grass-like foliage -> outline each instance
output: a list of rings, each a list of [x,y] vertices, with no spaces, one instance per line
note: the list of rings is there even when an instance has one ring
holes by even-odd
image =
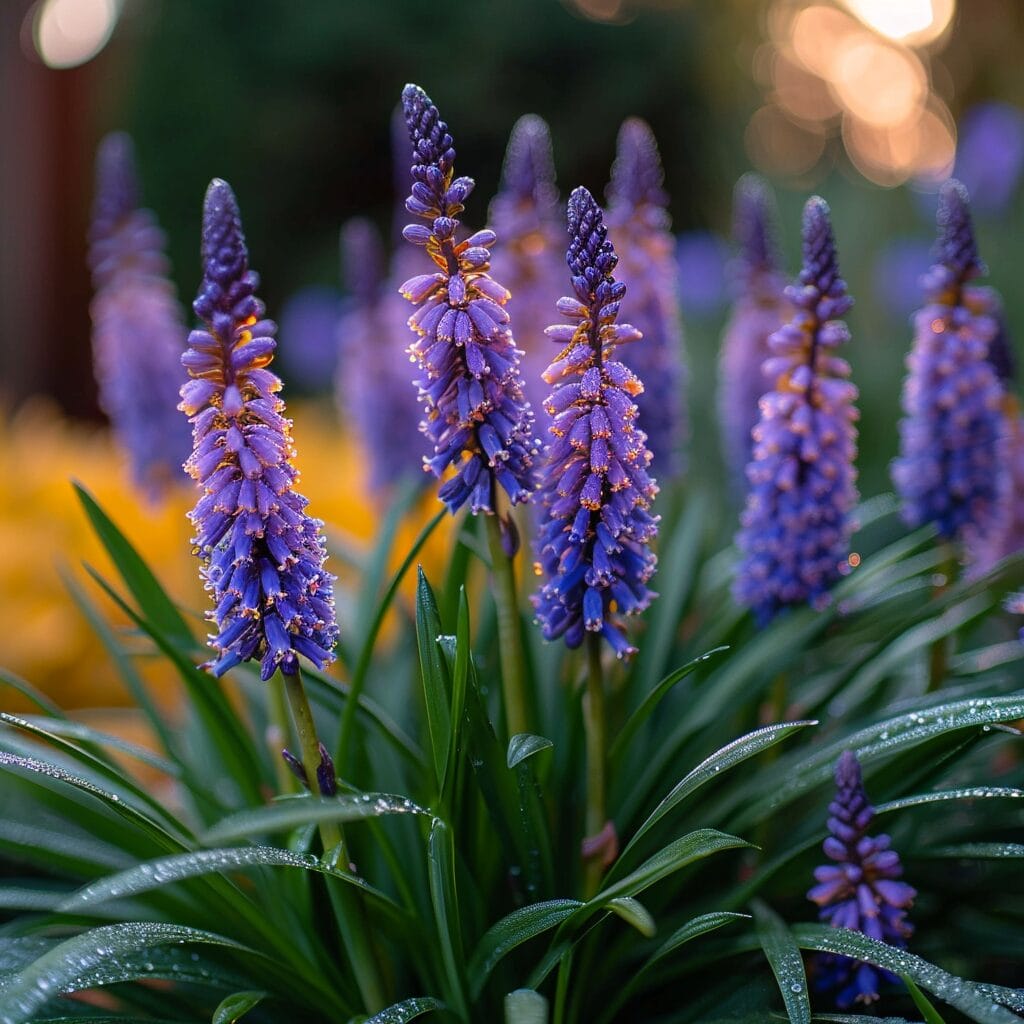
[[[816,959],[800,950],[849,955],[905,978],[883,989],[883,1014],[1002,1024],[1024,1011],[1020,964],[1024,961],[1022,762],[1014,722],[1024,718],[1017,643],[994,610],[1020,572],[1009,562],[982,579],[936,580],[945,556],[928,528],[907,535],[884,496],[859,509],[859,567],[840,582],[827,609],[794,608],[758,632],[729,599],[731,552],[717,550],[721,517],[703,494],[672,494],[663,505],[658,599],[637,631],[640,653],[632,662],[607,663],[607,808],[619,846],[592,891],[593,864],[581,858],[586,781],[582,698],[587,654],[542,642],[522,601],[524,701],[532,732],[508,736],[502,709],[497,613],[485,582],[486,540],[475,518],[460,523],[441,578],[417,577],[414,602],[403,601],[434,517],[409,553],[391,550],[408,499],[387,521],[365,566],[342,573],[342,668],[336,675],[304,671],[318,733],[335,759],[338,794],[311,797],[283,769],[280,678],[261,683],[257,664],[242,664],[220,681],[204,673],[199,614],[176,607],[110,517],[81,489],[83,506],[121,577],[93,576],[100,593],[71,581],[158,740],[159,750],[140,749],[72,720],[24,680],[3,678],[39,707],[32,716],[1,715],[0,847],[6,875],[0,891],[0,1021],[404,1022],[425,1015],[460,1021],[569,1022],[767,1020],[782,1011],[796,1024],[831,1005],[814,991]],[[873,803],[918,895],[908,951],[817,922],[806,894],[824,837],[834,762],[845,749],[857,753]],[[155,654],[174,663],[185,704],[167,721],[139,677],[137,659]],[[125,634],[104,624],[107,598],[134,624]],[[344,830],[344,856],[321,839]]]

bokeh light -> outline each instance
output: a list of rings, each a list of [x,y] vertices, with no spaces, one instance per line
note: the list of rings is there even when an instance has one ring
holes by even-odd
[[[81,65],[96,56],[103,48],[111,37],[119,15],[121,5],[119,0],[42,0],[30,11],[35,47],[40,57],[47,66],[57,69],[67,69]]]

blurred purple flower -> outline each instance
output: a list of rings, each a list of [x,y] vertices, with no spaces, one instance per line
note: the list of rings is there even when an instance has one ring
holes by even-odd
[[[409,358],[406,351],[416,338],[407,323],[408,307],[393,281],[384,277],[384,249],[379,233],[370,221],[356,217],[345,224],[341,233],[342,260],[352,300],[336,326],[340,355],[335,391],[339,406],[355,426],[366,454],[371,489],[377,496],[386,496],[402,478],[424,479],[416,403],[409,387]]]
[[[489,214],[495,233],[502,240],[492,256],[492,267],[495,277],[507,286],[511,294],[507,307],[516,327],[516,340],[523,350],[522,366],[526,393],[537,418],[537,428],[543,439],[550,421],[542,409],[547,390],[541,375],[548,364],[548,346],[543,333],[561,288],[563,243],[550,133],[547,125],[539,116],[528,114],[520,118],[513,127],[506,150],[500,190],[491,203]]]
[[[759,400],[772,384],[763,371],[763,364],[770,354],[768,339],[793,312],[784,295],[786,280],[779,268],[779,256],[776,238],[777,220],[774,198],[767,184],[757,175],[747,174],[738,182],[734,193],[733,236],[737,254],[731,268],[736,296],[730,318],[724,331],[719,360],[718,413],[727,461],[735,478],[742,479],[752,449],[751,432],[759,417]]]
[[[929,242],[912,238],[898,238],[885,243],[879,252],[874,267],[873,276],[874,290],[887,311],[894,317],[909,318],[918,304],[919,282],[921,275],[931,262]]]
[[[545,639],[563,637],[569,647],[578,647],[587,631],[603,634],[621,659],[636,652],[626,639],[621,617],[642,612],[655,595],[645,586],[655,571],[656,558],[648,545],[657,532],[657,519],[648,510],[658,488],[646,471],[651,459],[633,400],[644,387],[624,364],[612,358],[616,346],[641,338],[637,328],[614,322],[627,287],[612,276],[618,261],[595,200],[585,188],[576,188],[567,204],[570,241],[567,257],[574,295],[559,299],[557,310],[573,322],[549,327],[546,334],[562,349],[544,375],[553,388],[546,405],[552,422],[542,481],[543,517],[537,541],[538,573],[547,577],[533,601]]]
[[[909,884],[898,880],[903,873],[899,855],[891,849],[889,835],[866,836],[875,814],[865,794],[860,766],[855,754],[846,750],[838,759],[835,770],[836,796],[829,806],[828,827],[830,834],[823,844],[824,853],[834,862],[814,870],[815,884],[806,895],[822,909],[818,917],[835,927],[850,929],[902,949],[914,929],[904,918],[917,893]],[[880,983],[899,981],[895,976],[883,969],[840,955],[828,954],[817,957],[819,969],[814,982],[821,991],[834,991],[837,1008],[844,1009],[878,1000]]]
[[[1000,457],[1004,427],[1001,405],[1003,390],[988,357],[990,345],[997,332],[996,298],[990,289],[969,286],[969,281],[985,272],[975,242],[966,189],[952,178],[940,191],[937,216],[938,234],[932,267],[921,279],[926,303],[914,316],[914,345],[907,360],[908,374],[904,382],[902,403],[904,416],[900,423],[900,455],[893,463],[892,476],[902,503],[903,518],[911,527],[934,521],[944,539],[996,530],[1006,482]]]
[[[961,122],[954,175],[964,184],[973,199],[973,206],[981,214],[995,214],[1005,209],[1012,199],[1024,170],[1024,111],[1007,103],[986,101],[968,109]]]
[[[188,431],[177,412],[177,384],[186,332],[164,253],[165,238],[152,212],[139,208],[139,188],[131,139],[121,132],[106,136],[98,149],[96,165],[96,192],[89,241],[89,261],[96,293],[91,305],[93,358],[101,406],[109,417],[116,438],[129,457],[133,481],[152,500],[158,499],[173,481],[185,482],[182,464],[188,453]]]
[[[290,382],[313,394],[324,393],[325,383],[333,379],[338,363],[337,340],[337,326],[342,299],[337,289],[321,285],[306,287],[292,294],[282,303],[279,321],[279,339],[281,346],[282,362]]]
[[[474,186],[472,178],[452,176],[455,156],[452,139],[434,104],[420,87],[407,84],[401,99],[414,151],[411,193],[405,202],[408,212],[428,223],[407,225],[403,233],[408,242],[425,248],[434,270],[408,279],[401,287],[402,294],[418,308],[409,321],[418,336],[410,349],[421,371],[417,383],[427,413],[421,428],[434,447],[434,455],[425,462],[438,479],[452,466],[456,471],[439,490],[439,497],[453,514],[468,501],[473,512],[497,513],[499,485],[513,504],[527,500],[534,489],[532,466],[538,443],[533,434],[533,414],[524,394],[518,352],[509,326],[508,291],[489,276],[490,250],[496,236],[491,230],[479,231],[460,243],[455,240],[464,201]]]
[[[818,608],[827,602],[829,588],[840,576],[848,553],[852,510],[857,498],[855,460],[856,388],[847,380],[851,367],[833,352],[850,339],[848,330],[841,318],[853,304],[839,271],[828,206],[820,197],[813,197],[805,204],[803,219],[803,266],[797,284],[788,286],[785,293],[795,310],[791,320],[768,338],[772,356],[764,364],[765,374],[776,383],[761,399],[759,421],[753,432],[753,457],[746,470],[750,488],[736,541],[743,556],[732,590],[738,603],[751,607],[762,626],[785,606],[806,602]]]
[[[640,423],[654,457],[652,468],[662,478],[679,476],[683,467],[682,450],[687,437],[686,382],[683,332],[678,290],[677,267],[673,258],[674,243],[667,209],[668,197],[663,188],[663,172],[656,140],[648,124],[636,117],[622,123],[608,189],[608,230],[620,256],[619,277],[631,294],[631,316],[645,342],[624,352],[623,361],[644,383],[644,390],[637,400]]]
[[[202,495],[189,516],[195,529],[194,549],[204,563],[201,573],[215,606],[208,615],[219,631],[208,639],[218,658],[204,666],[217,676],[245,660],[260,658],[262,679],[268,680],[277,668],[288,675],[297,672],[300,653],[321,669],[332,660],[338,632],[334,614],[333,576],[324,570],[325,550],[320,521],[306,515],[307,500],[295,490],[291,422],[282,416],[281,381],[269,368],[276,347],[274,322],[264,318],[264,305],[254,294],[259,278],[250,268],[236,199],[227,183],[215,178],[205,196],[202,239],[203,279],[193,309],[205,327],[191,332],[182,362],[192,378],[182,387],[180,409],[190,416],[195,448],[185,467],[202,488]]]
[[[699,318],[710,318],[724,306],[727,297],[726,272],[728,257],[727,247],[717,235],[707,231],[686,231],[678,234],[676,241],[676,259],[678,271],[678,288],[681,305],[687,315]]]

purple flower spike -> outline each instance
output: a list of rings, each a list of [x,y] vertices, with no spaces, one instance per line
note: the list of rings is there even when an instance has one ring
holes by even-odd
[[[639,397],[640,423],[648,437],[654,457],[653,470],[660,476],[678,476],[683,467],[682,449],[687,435],[685,392],[686,380],[683,337],[675,256],[675,240],[672,235],[658,147],[650,126],[636,117],[624,121],[618,136],[617,151],[607,192],[609,232],[620,256],[619,275],[631,294],[631,315],[645,342],[630,349],[622,358],[644,383],[644,393]]]
[[[815,883],[806,896],[821,908],[819,919],[837,927],[858,931],[869,937],[902,949],[914,929],[904,918],[916,895],[914,888],[899,879],[903,872],[898,854],[890,848],[889,835],[870,837],[866,835],[875,813],[866,796],[857,755],[848,750],[839,757],[835,768],[836,796],[829,806],[828,828],[830,833],[822,848],[832,863],[815,869]],[[887,971],[844,956],[829,954],[820,956],[816,985],[821,991],[834,991],[837,1008],[846,1010],[858,1003],[869,1003],[878,999],[881,981],[894,982],[899,980]]]
[[[562,228],[549,128],[539,116],[528,114],[520,118],[513,127],[506,152],[501,187],[490,206],[490,222],[503,243],[495,250],[492,266],[495,276],[507,285],[511,294],[508,309],[516,325],[517,342],[524,348],[522,364],[526,393],[544,434],[550,423],[542,407],[548,391],[541,376],[548,363],[548,346],[543,333],[559,294],[563,251]]]
[[[353,218],[341,229],[342,260],[352,302],[338,324],[340,360],[336,383],[337,402],[354,425],[367,455],[370,488],[377,496],[386,496],[402,478],[423,478],[420,451],[422,446],[415,400],[409,389],[407,348],[416,338],[406,324],[407,305],[400,296],[385,288],[384,250],[380,235],[372,223],[363,218]]]
[[[753,431],[753,456],[746,470],[749,488],[737,543],[743,555],[733,589],[737,602],[753,608],[760,625],[768,622],[785,606],[806,602],[821,608],[828,600],[828,590],[844,569],[852,526],[849,516],[857,497],[855,484],[856,388],[847,380],[851,367],[834,351],[850,338],[842,317],[852,304],[839,270],[827,203],[814,196],[806,203],[803,218],[803,266],[797,282],[784,290],[795,311],[791,320],[768,338],[771,357],[764,362],[764,373],[775,384],[760,400],[760,419]]]
[[[505,306],[511,295],[488,274],[495,233],[484,229],[457,243],[458,216],[475,183],[469,178],[452,176],[455,153],[451,136],[430,99],[420,87],[407,84],[401,98],[413,149],[412,190],[405,209],[428,223],[407,225],[403,233],[408,242],[424,247],[433,264],[432,272],[411,277],[400,288],[402,295],[419,308],[408,321],[418,336],[409,349],[420,370],[417,384],[426,414],[421,429],[433,445],[434,455],[423,462],[440,479],[451,466],[455,471],[440,488],[439,497],[453,514],[468,501],[473,512],[497,513],[498,485],[513,504],[527,500],[534,489],[532,465],[539,443],[533,436],[533,412],[524,394],[519,352],[514,343]]]
[[[1003,390],[987,354],[997,333],[997,300],[991,291],[967,283],[985,271],[975,243],[966,190],[958,181],[950,180],[941,189],[938,207],[938,237],[934,251],[936,262],[921,279],[926,303],[914,316],[915,335],[902,395],[904,417],[900,424],[900,456],[893,462],[892,477],[902,502],[903,519],[912,527],[934,522],[943,538],[951,539],[995,529],[1006,478],[1000,470],[1000,453],[1003,430],[1000,408]]]
[[[718,412],[726,457],[734,476],[741,479],[752,450],[751,433],[759,418],[758,400],[772,385],[763,371],[763,364],[770,354],[768,339],[793,313],[784,295],[785,277],[780,271],[776,234],[777,219],[774,198],[768,185],[758,175],[748,174],[738,181],[734,194],[734,240],[738,254],[733,267],[736,295],[731,316],[723,335],[719,368]]]
[[[188,451],[187,428],[175,411],[181,355],[186,333],[164,254],[165,239],[152,212],[139,208],[139,189],[131,140],[126,134],[117,133],[106,136],[98,149],[96,191],[88,257],[96,292],[91,307],[94,364],[101,404],[110,419],[116,437],[128,455],[134,481],[153,501],[159,498],[171,482],[184,479],[181,466]]]
[[[226,182],[214,178],[205,197],[202,241],[203,279],[193,309],[205,328],[192,331],[182,361],[192,379],[182,387],[180,408],[193,424],[194,450],[185,466],[204,492],[189,516],[195,529],[194,549],[204,563],[201,573],[215,606],[208,615],[219,631],[208,640],[218,657],[203,667],[218,676],[245,660],[260,658],[262,679],[268,680],[277,668],[288,675],[297,672],[300,653],[321,669],[332,660],[337,637],[333,597],[333,576],[324,570],[325,545],[320,532],[323,523],[306,515],[307,500],[293,488],[297,475],[292,463],[291,422],[282,416],[281,380],[268,369],[276,348],[274,322],[264,318],[264,305],[255,295],[259,277],[250,268],[236,200]]]
[[[562,348],[544,375],[553,388],[545,407],[552,420],[542,484],[543,514],[537,542],[538,560],[534,570],[547,578],[532,600],[546,640],[563,637],[570,648],[579,646],[586,631],[603,634],[621,659],[636,652],[626,639],[621,617],[641,612],[655,596],[646,586],[655,570],[656,558],[648,545],[657,532],[657,518],[648,511],[658,488],[646,471],[651,459],[644,432],[638,428],[636,398],[644,387],[625,365],[612,357],[617,346],[641,338],[636,327],[614,322],[626,288],[612,276],[618,259],[606,233],[600,208],[586,189],[577,187],[568,203],[568,223],[571,239],[567,255],[574,295],[559,299],[557,309],[572,322],[548,327],[546,334]]]

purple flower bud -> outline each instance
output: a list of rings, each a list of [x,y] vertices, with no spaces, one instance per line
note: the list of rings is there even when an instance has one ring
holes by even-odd
[[[648,511],[658,488],[646,471],[651,459],[644,432],[638,428],[636,398],[644,387],[628,367],[613,358],[616,346],[639,335],[631,326],[614,323],[625,287],[612,276],[618,261],[596,202],[586,188],[576,188],[567,205],[570,240],[567,259],[577,298],[565,297],[558,302],[559,311],[574,323],[550,328],[548,333],[563,349],[544,375],[553,388],[545,408],[552,420],[542,482],[543,513],[537,541],[538,560],[534,570],[547,579],[532,600],[546,640],[564,637],[567,646],[578,647],[586,631],[601,633],[621,658],[636,652],[625,638],[622,616],[640,613],[655,596],[646,586],[655,571],[656,558],[648,545],[657,531],[658,518]]]
[[[762,368],[770,353],[768,339],[790,316],[793,311],[784,295],[785,277],[780,271],[776,234],[776,214],[774,198],[768,185],[758,175],[748,174],[738,181],[734,194],[734,239],[738,252],[733,267],[736,295],[730,319],[723,335],[719,366],[718,413],[726,457],[733,474],[740,479],[752,453],[751,432],[759,418],[758,400],[772,385]]]
[[[682,450],[687,434],[685,393],[686,379],[683,336],[675,256],[675,240],[671,233],[660,158],[655,137],[646,122],[632,117],[621,125],[608,191],[608,228],[620,257],[619,276],[631,294],[631,318],[644,337],[644,344],[629,348],[622,359],[644,382],[644,393],[638,397],[639,420],[654,455],[653,469],[660,476],[677,476],[683,468]]]
[[[465,252],[490,247],[494,234],[481,232],[459,243],[455,238],[463,201],[473,184],[470,178],[453,179],[454,147],[447,126],[429,98],[419,86],[406,85],[401,98],[414,154],[411,172],[414,187],[405,207],[431,224],[425,245],[437,286],[411,278],[400,291],[419,307],[408,322],[417,335],[409,350],[421,372],[416,381],[426,414],[420,428],[433,446],[434,453],[424,465],[439,478],[454,468],[438,493],[453,514],[469,501],[472,512],[496,513],[498,487],[505,491],[512,505],[528,499],[534,487],[532,464],[539,443],[533,436],[533,414],[524,392],[519,360],[521,355],[513,339],[506,309],[509,292],[489,276],[478,252],[468,261]]]
[[[89,262],[96,291],[91,307],[93,356],[101,406],[110,418],[115,437],[128,455],[134,482],[152,500],[158,499],[170,483],[184,480],[181,465],[188,452],[187,428],[176,412],[180,360],[186,333],[164,254],[164,237],[152,212],[138,207],[139,191],[131,139],[117,132],[104,138],[97,153],[95,198],[89,250]]]
[[[300,759],[299,759],[286,748],[281,751],[282,758],[295,777],[297,778],[305,789],[309,790],[309,780],[305,768]]]
[[[275,348],[275,323],[264,318],[264,304],[254,295],[259,279],[250,268],[236,200],[227,183],[215,178],[206,194],[202,236],[203,280],[193,307],[205,328],[192,331],[183,361],[192,379],[182,387],[180,409],[191,417],[194,449],[185,467],[204,492],[189,516],[195,529],[195,552],[203,561],[201,574],[215,607],[207,614],[219,630],[208,639],[218,658],[204,666],[217,676],[245,660],[259,658],[264,681],[278,668],[289,674],[297,671],[299,653],[321,668],[333,660],[337,634],[333,597],[333,576],[324,570],[325,550],[320,521],[306,515],[307,500],[293,488],[297,473],[292,464],[291,422],[282,416],[281,381],[269,368]]]
[[[934,521],[943,537],[950,539],[989,532],[996,529],[1007,482],[1000,458],[1004,429],[1001,412],[1002,388],[988,356],[999,326],[995,317],[996,301],[991,290],[969,286],[967,282],[985,271],[976,247],[965,188],[952,178],[941,189],[938,208],[938,238],[933,252],[937,263],[921,278],[926,303],[914,316],[915,335],[902,395],[904,417],[900,424],[900,456],[893,462],[892,477],[902,502],[902,516],[911,527]]]
[[[856,389],[847,379],[851,370],[845,361],[832,353],[832,347],[847,337],[844,324],[834,322],[853,305],[840,274],[827,203],[814,196],[805,205],[803,220],[803,267],[796,284],[786,288],[785,295],[795,308],[790,322],[768,337],[771,355],[763,365],[774,386],[760,400],[760,418],[753,431],[753,456],[745,471],[750,486],[736,541],[743,555],[732,590],[738,603],[752,607],[760,624],[768,623],[784,606],[808,602],[817,607],[828,601],[828,590],[843,571],[852,529],[850,514],[857,497],[855,483]]]
[[[329,752],[321,741],[318,745],[320,760],[317,770],[318,787],[321,795],[327,797],[336,796],[337,788],[337,782],[334,763]]]
[[[836,795],[829,807],[828,827],[832,834],[824,841],[824,853],[837,864],[818,867],[814,873],[816,883],[806,895],[821,908],[819,919],[837,927],[849,928],[902,949],[914,929],[904,918],[916,895],[914,888],[899,880],[903,870],[897,853],[889,849],[889,837],[883,834],[873,838],[866,835],[875,814],[864,791],[860,766],[855,754],[848,750],[839,757],[835,770]],[[819,955],[815,985],[822,991],[834,991],[836,1005],[843,1010],[878,999],[880,982],[899,980],[887,971],[838,954]]]

